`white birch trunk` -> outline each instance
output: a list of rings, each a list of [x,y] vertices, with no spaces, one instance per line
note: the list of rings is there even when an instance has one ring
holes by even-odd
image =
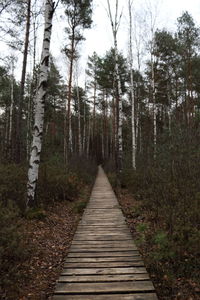
[[[79,93],[78,80],[77,81],[77,92],[78,108],[78,147],[79,155],[83,154],[82,153],[82,144],[81,129],[81,112],[80,97]]]
[[[40,66],[39,82],[37,92],[35,109],[35,113],[33,133],[33,139],[30,152],[30,157],[28,174],[27,193],[27,208],[33,207],[35,203],[36,185],[37,185],[39,168],[41,151],[42,147],[42,142],[44,119],[44,110],[46,93],[48,73],[49,61],[49,53],[51,37],[52,27],[52,22],[54,10],[54,2],[51,0],[46,0],[45,9],[45,24],[42,50]]]
[[[29,85],[29,93],[27,107],[27,123],[26,140],[26,154],[27,162],[29,161],[30,147],[30,141],[31,125],[31,89]]]
[[[133,60],[132,41],[132,16],[131,9],[132,9],[131,5],[131,1],[129,0],[128,7],[129,5],[129,57],[130,75],[130,82],[131,100],[131,119],[132,137],[132,166],[135,171],[136,169],[136,142],[135,123],[135,102],[134,95],[133,76]]]
[[[83,152],[85,153],[86,138],[86,108],[85,107],[86,105],[84,100],[84,109],[83,124]]]
[[[123,151],[123,147],[122,128],[123,123],[122,116],[122,91],[120,78],[119,73],[119,66],[118,55],[117,38],[117,34],[120,22],[121,16],[120,14],[119,19],[118,21],[118,0],[116,0],[115,20],[113,21],[109,0],[107,0],[108,6],[108,11],[112,29],[114,41],[114,45],[115,65],[115,78],[117,86],[117,96],[119,97],[118,102],[118,146],[117,144],[118,150],[118,154],[117,161],[118,159],[117,165],[118,171],[121,172],[122,170],[122,162],[123,156],[122,158]]]
[[[11,65],[12,72],[11,85],[11,101],[10,105],[9,122],[9,130],[8,137],[9,149],[9,153],[11,159],[12,153],[12,135],[13,119],[13,115],[14,99],[14,62],[12,58]]]
[[[157,138],[157,128],[156,111],[156,107],[155,90],[155,81],[154,66],[153,55],[151,52],[151,73],[152,79],[151,77],[152,81],[152,90],[153,106],[153,136],[154,152],[154,159],[156,159],[156,154]]]
[[[88,131],[87,146],[87,152],[86,150],[87,154],[88,159],[89,158],[90,148],[90,137],[91,133],[90,126],[91,126],[90,124],[91,122],[90,117],[89,115],[88,126]]]

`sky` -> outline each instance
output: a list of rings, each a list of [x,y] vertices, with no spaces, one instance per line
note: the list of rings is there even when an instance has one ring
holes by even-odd
[[[178,17],[180,17],[183,12],[187,10],[193,17],[197,25],[200,25],[200,1],[198,0],[133,0],[133,19],[135,14],[138,16],[137,18],[141,23],[143,19],[148,18],[150,11],[152,11],[153,16],[157,15],[155,28],[165,28],[171,31],[174,31],[176,27],[176,21]],[[111,27],[107,12],[107,0],[93,0],[93,21],[92,28],[85,31],[84,35],[86,39],[82,44],[80,48],[81,60],[79,67],[82,79],[79,81],[83,81],[85,67],[86,67],[88,55],[92,55],[94,51],[102,57],[113,45],[113,40]],[[55,47],[55,43],[52,43],[51,50],[56,59],[56,61],[64,77],[67,69],[67,62],[63,62],[63,56],[60,51],[66,41],[66,37],[62,29],[64,28],[65,24],[64,20],[61,21],[60,16],[62,13],[62,7],[58,7],[54,21],[54,30],[52,39],[57,41],[57,47]],[[119,0],[119,10],[123,12],[118,34],[118,44],[120,51],[123,51],[124,55],[127,55],[128,49],[128,23],[129,25],[127,5],[128,0]],[[115,11],[114,8],[115,0],[110,0],[111,5],[113,5],[113,15]],[[148,38],[143,31],[144,40]],[[148,29],[148,24],[145,25]]]
[[[177,18],[181,16],[182,12],[187,10],[193,17],[197,25],[200,25],[200,1],[198,0],[133,0],[133,24],[137,19],[137,22],[142,23],[146,18],[145,32],[142,29],[141,33],[143,42],[147,42],[149,27],[148,17],[151,10],[153,17],[156,16],[155,28],[165,28],[171,31],[175,30]],[[80,75],[79,83],[80,81],[83,86],[85,78],[85,69],[87,62],[87,57],[96,51],[98,55],[103,56],[113,45],[113,40],[111,27],[107,12],[107,0],[93,0],[93,23],[91,29],[85,31],[84,35],[86,39],[81,45],[79,49],[81,59],[79,62],[79,68],[78,72]],[[65,81],[67,75],[67,62],[61,50],[67,42],[67,37],[64,29],[66,25],[66,21],[63,17],[63,8],[61,4],[57,9],[54,17],[52,37],[51,48],[51,52],[54,57],[59,69]],[[119,10],[123,12],[118,34],[118,43],[119,49],[126,57],[128,50],[128,23],[129,25],[127,6],[128,0],[119,0]],[[40,26],[40,36],[37,51],[38,62],[40,58],[43,30]],[[19,57],[15,73],[18,80],[20,79],[20,69],[21,59],[19,54]],[[1,54],[8,53],[8,51],[2,43],[0,44]],[[113,15],[115,0],[110,0],[111,5],[113,8]],[[32,67],[32,63],[29,59],[28,67],[29,71]],[[133,52],[135,48],[133,42]]]

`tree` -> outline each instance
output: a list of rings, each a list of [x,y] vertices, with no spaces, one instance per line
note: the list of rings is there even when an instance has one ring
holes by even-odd
[[[30,32],[31,12],[31,0],[27,0],[27,8],[26,21],[25,38],[24,45],[23,58],[22,69],[20,87],[20,95],[18,108],[17,123],[17,142],[16,157],[16,161],[18,164],[21,160],[21,138],[22,140],[21,133],[21,128],[22,110],[22,106],[24,99],[24,92],[26,75],[27,59],[28,55],[29,39]]]
[[[132,5],[131,0],[128,1],[129,19],[129,59],[130,77],[130,84],[131,100],[131,104],[132,116],[131,115],[132,127],[132,166],[135,171],[136,167],[136,143],[135,124],[135,105],[134,92],[133,71],[133,59],[132,40]]]
[[[193,95],[193,91],[192,60],[194,56],[195,58],[197,48],[199,45],[199,29],[195,25],[194,21],[191,15],[186,11],[182,15],[178,20],[178,24],[177,37],[179,45],[179,49],[178,53],[181,57],[182,71],[184,76],[185,96],[185,118],[186,124],[190,124],[190,117],[193,112],[194,106]]]
[[[55,10],[55,3],[51,0],[46,0],[45,7],[45,20],[43,42],[41,58],[39,77],[39,81],[37,91],[35,110],[35,116],[33,132],[33,141],[32,141],[30,157],[28,173],[27,194],[27,209],[35,205],[35,198],[38,175],[40,162],[40,158],[42,146],[42,142],[44,119],[44,108],[47,89],[48,72],[49,62],[49,55],[50,55],[49,51],[51,39],[53,14]]]
[[[13,2],[13,0],[2,0],[0,3],[0,15],[1,15],[3,11],[7,9]]]
[[[122,170],[123,150],[122,126],[122,90],[120,78],[119,73],[118,49],[117,40],[117,35],[119,27],[122,14],[121,13],[119,17],[118,14],[118,0],[116,0],[115,5],[115,16],[113,20],[113,18],[111,10],[110,2],[111,1],[107,0],[108,10],[108,14],[110,21],[112,29],[113,36],[114,42],[114,48],[115,68],[115,74],[116,95],[117,119],[117,124],[116,128],[117,132],[117,136],[116,145],[117,145],[116,150],[116,169],[119,174]]]
[[[72,80],[73,74],[74,62],[78,55],[77,50],[77,46],[84,38],[82,34],[82,30],[85,29],[90,28],[92,21],[91,17],[92,13],[92,0],[84,0],[86,1],[78,0],[62,0],[66,7],[65,13],[67,17],[68,25],[66,29],[68,36],[69,41],[69,45],[64,48],[64,51],[69,61],[69,71],[68,86],[66,106],[66,111],[64,129],[65,130],[64,137],[64,159],[66,164],[72,149],[72,139],[71,116],[71,110],[72,88]]]
[[[97,81],[98,71],[101,59],[100,58],[97,54],[98,53],[94,52],[93,55],[88,57],[88,59],[86,73],[89,77],[90,79],[90,83],[88,83],[88,87],[93,89],[93,97],[92,95],[93,101],[93,120],[92,118],[93,126],[93,130],[92,135],[94,139],[96,129],[95,128],[96,109],[97,101]]]

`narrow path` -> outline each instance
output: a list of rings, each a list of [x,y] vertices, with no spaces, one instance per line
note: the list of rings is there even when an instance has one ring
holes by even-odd
[[[121,300],[158,300],[154,288],[145,268],[140,255],[134,243],[115,195],[109,182],[103,170],[100,166],[94,187],[91,194],[90,200],[79,224],[61,274],[56,286],[53,300],[75,299],[78,300],[104,300],[108,299]]]

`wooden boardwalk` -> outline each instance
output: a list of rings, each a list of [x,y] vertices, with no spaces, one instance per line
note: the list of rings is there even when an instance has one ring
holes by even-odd
[[[109,182],[103,170],[100,166],[94,187],[91,194],[90,200],[79,224],[61,274],[58,280],[53,298],[53,300],[62,300],[66,299],[75,300],[91,300],[89,299],[100,300],[110,299],[117,300],[156,300],[157,298],[153,285],[147,273],[140,255],[134,243],[115,195]]]

